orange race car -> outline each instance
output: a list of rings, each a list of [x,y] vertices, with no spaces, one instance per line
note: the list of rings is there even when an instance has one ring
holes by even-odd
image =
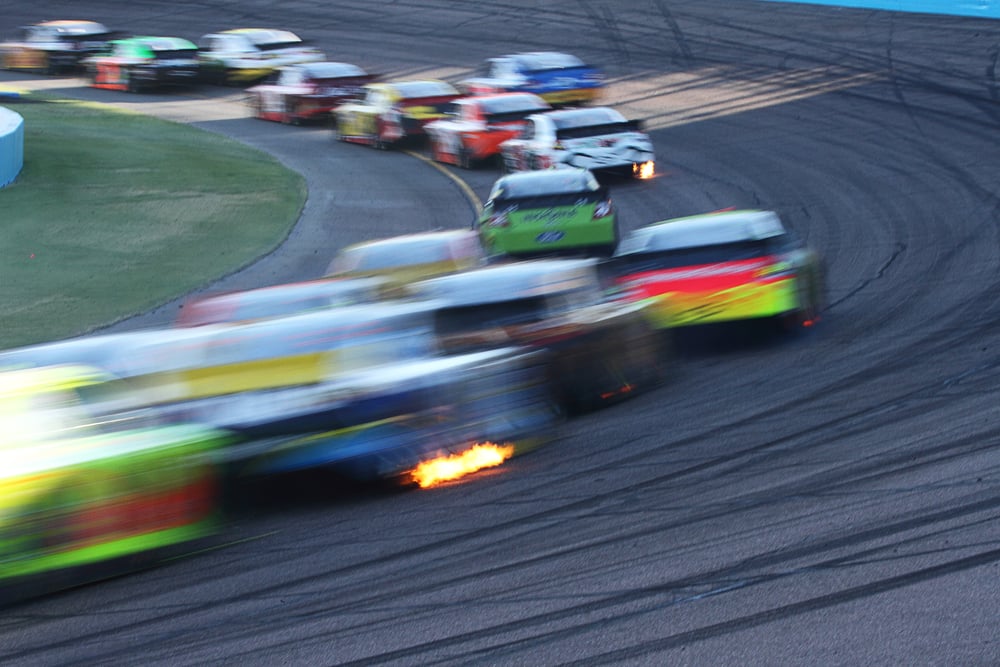
[[[428,124],[425,129],[430,139],[432,154],[437,161],[469,168],[475,163],[499,155],[501,142],[516,137],[525,126],[527,116],[551,109],[550,105],[539,96],[531,93],[499,93],[499,94],[462,98],[455,101],[448,117]]]

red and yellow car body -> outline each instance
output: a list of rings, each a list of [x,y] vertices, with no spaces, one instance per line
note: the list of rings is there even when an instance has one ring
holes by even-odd
[[[527,116],[548,110],[552,107],[540,96],[530,93],[502,93],[457,99],[454,103],[449,117],[429,123],[425,128],[429,138],[432,154],[437,161],[469,168],[475,163],[499,155],[501,142],[517,137],[525,126]]]
[[[740,210],[719,212],[657,222],[635,230],[623,239],[609,266],[623,297],[629,300],[650,302],[653,321],[661,328],[773,318],[783,325],[812,326],[825,305],[824,273],[819,255],[800,241],[782,223],[778,215],[770,211]]]
[[[334,111],[334,132],[339,141],[366,144],[382,149],[407,139],[424,137],[426,124],[445,117],[451,103],[462,95],[448,82],[434,80],[416,80],[367,84],[363,99],[339,106]]]

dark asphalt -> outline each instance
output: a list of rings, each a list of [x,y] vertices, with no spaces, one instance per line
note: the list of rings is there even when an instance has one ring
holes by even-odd
[[[827,257],[830,305],[819,328],[793,340],[690,340],[672,382],[655,392],[567,423],[560,441],[472,480],[428,491],[396,493],[331,488],[322,478],[259,487],[253,509],[233,518],[226,546],[144,572],[19,606],[0,615],[0,661],[11,664],[291,664],[496,665],[997,664],[1000,554],[1000,427],[996,406],[1000,364],[998,216],[1000,189],[997,22],[980,19],[722,0],[410,2],[237,2],[47,2],[44,16],[33,2],[5,0],[0,32],[43,18],[94,18],[119,29],[194,37],[215,29],[253,25],[289,27],[340,59],[395,76],[460,77],[485,57],[519,50],[562,49],[604,66],[613,79],[607,102],[646,119],[661,161],[659,179],[611,184],[627,226],[730,206],[774,208]],[[317,276],[336,247],[362,238],[469,223],[473,208],[451,179],[412,156],[332,143],[322,129],[292,128],[239,117],[236,91],[220,89],[197,95],[128,99],[264,147],[309,178],[310,198],[300,225],[283,248],[217,286],[246,287]],[[497,174],[488,168],[461,174],[481,198]],[[65,82],[71,93],[111,102],[123,97]],[[177,304],[121,326],[167,322]]]

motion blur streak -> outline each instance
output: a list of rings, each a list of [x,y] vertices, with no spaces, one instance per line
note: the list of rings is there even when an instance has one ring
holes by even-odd
[[[410,474],[411,478],[422,488],[426,488],[470,474],[484,468],[497,466],[513,455],[514,447],[510,445],[499,446],[492,443],[485,443],[476,445],[460,454],[443,456],[420,463]]]

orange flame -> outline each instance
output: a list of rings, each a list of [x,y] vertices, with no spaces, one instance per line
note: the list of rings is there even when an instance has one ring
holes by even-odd
[[[456,479],[484,468],[498,466],[505,460],[513,455],[514,449],[512,445],[499,446],[492,443],[485,443],[476,445],[460,454],[446,455],[422,462],[410,473],[411,478],[422,488],[427,488],[443,482]]]
[[[653,178],[655,170],[655,165],[653,161],[648,161],[643,163],[633,165],[633,172],[638,178],[643,180]]]

